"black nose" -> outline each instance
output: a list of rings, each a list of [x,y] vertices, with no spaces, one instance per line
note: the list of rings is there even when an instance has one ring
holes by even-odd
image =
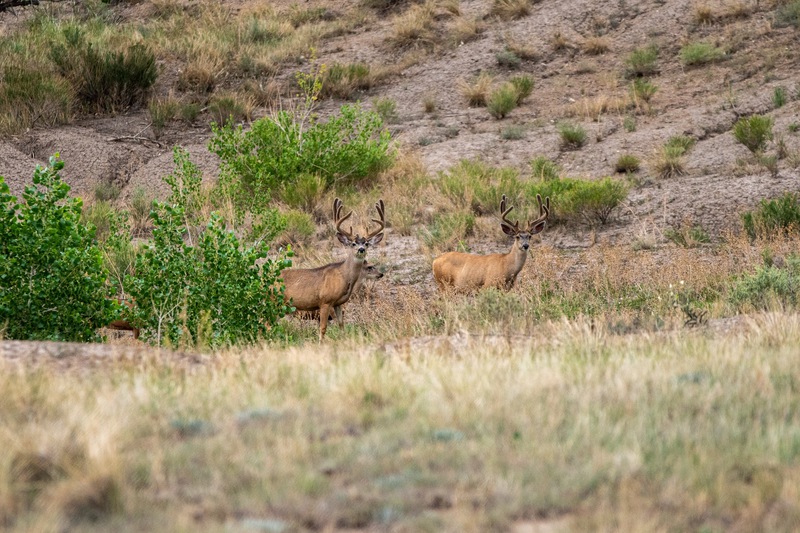
[[[522,245],[522,248],[526,250],[529,249],[529,245],[530,244],[526,243]]]

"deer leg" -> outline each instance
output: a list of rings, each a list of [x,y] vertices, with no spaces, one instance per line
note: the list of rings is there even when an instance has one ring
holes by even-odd
[[[320,315],[320,326],[319,341],[321,342],[325,335],[329,318],[329,314],[331,310],[330,304],[322,304],[319,309]]]
[[[340,328],[344,328],[343,315],[342,306],[340,305],[334,307],[334,311],[336,318],[338,324]]]

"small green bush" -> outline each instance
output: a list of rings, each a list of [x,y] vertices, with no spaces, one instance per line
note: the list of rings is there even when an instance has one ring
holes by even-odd
[[[510,50],[507,49],[500,52],[496,53],[496,59],[499,66],[513,70],[519,69],[521,65],[521,59],[517,54]]]
[[[460,211],[454,211],[455,212],[442,213],[435,216],[430,227],[423,231],[422,238],[423,242],[429,249],[440,250],[451,250],[457,247],[462,241],[474,232],[475,218],[472,213]]]
[[[778,305],[784,308],[796,309],[798,305],[798,298],[800,294],[800,257],[791,254],[787,259],[785,268],[780,268],[771,265],[759,267],[755,273],[743,276],[733,282],[728,294],[729,301],[738,311],[769,310]]]
[[[679,151],[682,155],[686,152],[693,147],[696,141],[693,137],[685,135],[676,135],[669,138],[666,143],[665,146],[669,148],[673,148]]]
[[[769,199],[762,200],[754,211],[743,213],[742,217],[744,229],[750,238],[763,237],[769,238],[781,233],[786,233],[800,229],[800,206],[798,195],[794,193],[787,193],[782,196],[774,199]]]
[[[686,66],[696,66],[711,63],[719,60],[723,58],[725,54],[723,50],[708,43],[700,42],[691,43],[681,48],[679,55],[681,62]]]
[[[774,108],[779,108],[785,105],[787,100],[786,91],[784,87],[779,87],[774,88],[772,96],[772,101]]]
[[[649,46],[637,48],[625,59],[626,73],[627,77],[638,77],[655,75],[658,71],[657,63],[658,55],[658,48],[654,44]]]
[[[630,173],[638,171],[640,167],[640,160],[636,156],[629,154],[620,155],[615,164],[615,171],[619,173]]]
[[[371,73],[371,67],[365,63],[358,63],[344,64],[334,63],[324,72],[321,91],[320,95],[324,97],[332,97],[346,99],[350,98],[356,90],[366,90],[372,87],[374,79]]]
[[[315,174],[303,174],[296,177],[294,181],[290,183],[285,183],[280,190],[280,199],[290,207],[296,209],[301,209],[308,213],[313,213],[321,201],[327,189],[327,184],[322,176]]]
[[[505,84],[491,93],[486,103],[487,109],[491,115],[497,119],[501,119],[508,115],[511,111],[517,107],[518,93],[512,84]]]
[[[386,124],[396,123],[398,118],[395,100],[388,98],[376,98],[373,102],[374,109]]]
[[[771,117],[762,115],[751,115],[753,116],[740,118],[735,124],[733,130],[734,136],[740,143],[744,145],[753,153],[761,151],[766,147],[766,143],[773,139],[773,120]]]
[[[552,205],[551,218],[555,221],[570,223],[585,223],[590,225],[603,224],[607,223],[616,208],[627,198],[629,187],[624,181],[610,178],[594,181],[581,180],[569,178],[562,178],[534,182],[529,185],[526,196],[533,197],[537,194],[551,198]]]
[[[338,115],[330,117],[327,122],[304,122],[303,118],[285,110],[253,122],[252,127],[246,131],[241,127],[212,125],[213,135],[208,148],[221,158],[221,183],[230,188],[231,197],[240,205],[251,208],[268,204],[274,192],[285,186],[290,186],[298,176],[311,174],[320,176],[327,186],[357,184],[375,175],[389,165],[392,160],[389,144],[390,136],[378,114],[364,110],[358,105],[343,105]]]
[[[227,230],[220,214],[212,213],[204,228],[195,239],[194,225],[187,213],[192,210],[192,199],[199,196],[201,174],[182,150],[175,149],[176,170],[168,181],[173,193],[168,202],[156,202],[153,212],[153,238],[136,258],[134,274],[126,277],[125,286],[136,303],[130,313],[134,325],[143,329],[143,338],[162,344],[187,347],[222,346],[245,342],[250,343],[273,336],[278,332],[277,321],[290,310],[283,297],[283,288],[279,281],[280,271],[291,263],[283,256],[273,259],[267,259],[268,247],[261,243],[249,248],[243,246],[233,232]]]
[[[657,91],[657,86],[648,80],[643,78],[636,78],[631,85],[631,97],[634,102],[640,102],[649,103],[650,101]]]
[[[543,156],[539,156],[532,160],[531,165],[531,174],[533,178],[541,181],[548,180],[557,180],[560,175],[560,170],[557,164]]]
[[[516,125],[511,125],[504,128],[501,132],[501,137],[505,140],[522,140],[525,136],[525,130],[522,126]]]
[[[317,225],[312,215],[303,211],[291,210],[282,214],[285,226],[284,230],[280,233],[277,240],[281,245],[289,244],[296,245],[301,244],[306,245],[310,244],[312,239],[316,233]]]
[[[510,79],[509,82],[515,89],[517,93],[517,104],[521,105],[527,97],[531,94],[534,87],[534,80],[529,76],[523,75],[521,76],[516,76]]]
[[[561,148],[567,150],[574,150],[583,146],[588,138],[585,130],[581,125],[564,122],[558,125],[558,129],[561,139]]]
[[[47,167],[36,167],[33,178],[33,186],[26,187],[21,204],[9,191],[4,179],[0,176],[0,283],[0,330],[4,330],[3,336],[10,339],[86,341],[97,340],[96,330],[106,325],[117,316],[118,308],[111,299],[111,286],[107,284],[108,273],[103,267],[103,257],[95,241],[95,227],[81,223],[82,201],[68,196],[69,186],[62,181],[59,172],[65,164],[54,156]]]
[[[684,155],[686,151],[684,147],[677,145],[667,143],[658,151],[653,163],[653,171],[661,178],[670,178],[686,174]]]
[[[123,51],[100,50],[98,44],[87,42],[82,30],[73,25],[64,29],[64,41],[51,45],[50,56],[62,76],[70,82],[79,100],[87,107],[106,112],[116,112],[143,102],[157,78],[157,70],[155,56],[149,48],[141,44],[133,44]]]
[[[623,122],[623,126],[626,132],[632,132],[636,131],[637,124],[636,117],[632,115],[629,115],[624,118]]]
[[[775,14],[775,26],[778,27],[792,26],[796,28],[800,27],[800,0],[793,0],[778,7]]]

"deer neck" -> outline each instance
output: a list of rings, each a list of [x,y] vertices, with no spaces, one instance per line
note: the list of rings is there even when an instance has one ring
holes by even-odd
[[[505,256],[507,271],[510,275],[515,276],[520,272],[523,267],[528,256],[528,250],[522,250],[517,244],[516,239],[510,251]]]
[[[348,281],[351,288],[359,278],[362,268],[366,261],[366,257],[360,259],[355,256],[355,254],[350,254],[344,262],[342,267],[343,269],[344,276]]]

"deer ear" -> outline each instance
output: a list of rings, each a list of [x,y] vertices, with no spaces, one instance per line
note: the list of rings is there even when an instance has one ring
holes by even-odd
[[[341,233],[337,233],[336,236],[340,243],[341,243],[346,246],[349,246],[351,242],[348,238],[348,237]]]
[[[530,231],[531,235],[535,235],[541,232],[545,229],[546,225],[546,220],[545,220],[533,225],[530,229]]]
[[[511,227],[504,223],[501,223],[501,228],[503,232],[507,235],[511,236],[515,236],[517,233],[515,229]]]
[[[368,244],[371,245],[376,245],[382,241],[384,235],[383,232],[381,232],[369,239]]]

